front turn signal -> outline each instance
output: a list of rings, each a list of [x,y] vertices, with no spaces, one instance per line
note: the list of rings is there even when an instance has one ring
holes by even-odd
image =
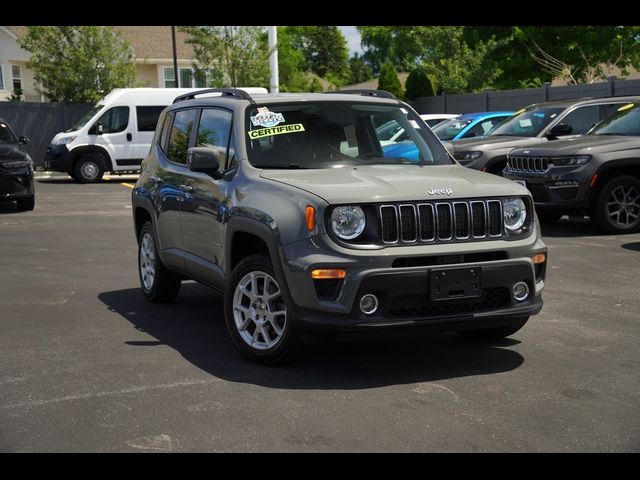
[[[346,276],[346,271],[342,269],[316,269],[311,272],[312,279],[316,280],[339,279],[344,279]]]
[[[316,225],[315,216],[315,208],[312,206],[307,206],[305,212],[305,219],[306,227],[308,231],[312,231],[314,230]]]
[[[535,265],[544,263],[546,260],[546,254],[544,253],[538,253],[532,257],[533,264]]]

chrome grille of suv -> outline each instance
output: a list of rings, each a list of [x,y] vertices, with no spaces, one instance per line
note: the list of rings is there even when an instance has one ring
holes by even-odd
[[[507,162],[510,170],[517,172],[534,173],[543,173],[549,170],[549,157],[517,156],[508,156]]]
[[[379,207],[380,223],[382,240],[386,244],[440,243],[447,242],[476,240],[502,237],[502,203],[498,200],[478,200],[476,201],[460,201],[407,204],[387,204]]]

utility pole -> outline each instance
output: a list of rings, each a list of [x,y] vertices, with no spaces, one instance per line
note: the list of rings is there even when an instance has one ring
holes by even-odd
[[[175,84],[176,88],[180,88],[179,79],[179,74],[177,64],[177,54],[176,43],[175,30],[175,26],[171,26],[172,39],[173,55],[174,72]]]
[[[271,75],[270,76],[270,93],[279,93],[279,77],[278,64],[277,41],[277,26],[268,26],[268,46],[270,54],[269,57],[269,63]]]

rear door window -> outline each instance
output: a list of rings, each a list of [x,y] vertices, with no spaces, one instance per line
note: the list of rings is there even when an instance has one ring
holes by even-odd
[[[170,130],[167,148],[166,152],[169,159],[175,163],[186,164],[187,152],[190,145],[191,134],[196,115],[195,109],[177,111],[174,116],[174,120]]]

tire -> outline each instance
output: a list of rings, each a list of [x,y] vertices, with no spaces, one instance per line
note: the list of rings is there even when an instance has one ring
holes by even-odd
[[[73,178],[80,183],[96,183],[100,182],[104,174],[104,164],[102,155],[96,154],[85,154],[80,157],[75,166]]]
[[[539,219],[541,223],[547,223],[551,224],[556,222],[562,218],[564,214],[563,213],[551,212],[537,212],[538,218]]]
[[[148,221],[143,226],[139,235],[138,254],[138,269],[140,282],[143,293],[147,301],[154,303],[170,303],[176,298],[180,290],[181,284],[181,280],[164,266],[158,254],[157,245],[152,223]]]
[[[17,200],[17,205],[20,211],[30,211],[34,209],[35,205],[35,194],[32,196]]]
[[[631,233],[640,230],[640,179],[629,175],[623,175],[610,179],[600,190],[592,207],[591,216],[598,226],[608,232],[614,234]]]
[[[294,327],[287,302],[277,281],[271,261],[268,257],[260,255],[252,255],[241,261],[234,269],[230,276],[225,293],[224,309],[226,326],[234,344],[245,358],[255,363],[269,365],[281,364],[291,359],[299,349],[300,341]],[[265,299],[265,292],[271,292],[272,298]]]
[[[499,340],[512,335],[520,330],[528,321],[529,317],[522,317],[514,320],[513,324],[508,326],[502,327],[483,329],[468,330],[456,332],[460,335],[466,338],[474,340]]]

